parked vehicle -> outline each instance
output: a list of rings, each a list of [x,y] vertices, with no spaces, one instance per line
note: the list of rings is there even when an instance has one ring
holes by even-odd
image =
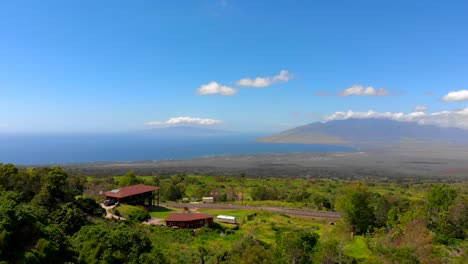
[[[115,200],[106,200],[102,203],[106,206],[111,206],[117,203],[116,202]]]

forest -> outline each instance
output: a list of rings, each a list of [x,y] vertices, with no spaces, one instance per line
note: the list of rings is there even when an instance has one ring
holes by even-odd
[[[277,178],[273,177],[253,178],[243,174],[236,177],[181,174],[171,175],[137,175],[133,170],[122,176],[101,176],[69,174],[59,167],[19,168],[12,164],[0,164],[0,263],[465,263],[468,259],[468,183],[461,179],[455,182],[432,182],[428,180],[414,181],[368,179],[357,181],[343,179]],[[142,224],[149,217],[164,218],[168,213],[181,210],[170,205],[176,202],[183,203],[200,201],[203,196],[212,196],[217,203],[277,207],[340,212],[341,219],[331,219],[280,214],[257,209],[228,210],[199,208],[202,213],[235,215],[241,221],[237,225],[220,223],[198,229],[174,229],[159,225]],[[161,187],[161,207],[145,208],[121,204],[114,209],[127,216],[125,221],[104,218],[105,212],[98,204],[104,200],[99,191],[142,183]]]

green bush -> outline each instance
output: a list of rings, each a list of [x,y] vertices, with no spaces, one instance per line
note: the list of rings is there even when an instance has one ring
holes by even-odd
[[[145,210],[141,209],[137,209],[131,211],[128,216],[128,220],[132,221],[133,222],[142,222],[147,220],[151,218],[150,214]]]

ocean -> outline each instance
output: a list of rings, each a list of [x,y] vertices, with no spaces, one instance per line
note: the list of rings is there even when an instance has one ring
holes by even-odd
[[[208,156],[221,155],[235,155],[269,153],[302,152],[330,152],[355,151],[351,148],[340,146],[305,144],[292,144],[260,143],[255,141],[260,135],[237,135],[206,137],[195,137],[191,138],[183,137],[172,138],[155,136],[150,134],[137,133],[135,134],[82,134],[78,135],[66,134],[38,134],[34,135],[16,134],[17,135],[7,134],[0,135],[0,163],[13,163],[19,165],[42,165],[91,162],[113,162],[155,160],[185,159]]]

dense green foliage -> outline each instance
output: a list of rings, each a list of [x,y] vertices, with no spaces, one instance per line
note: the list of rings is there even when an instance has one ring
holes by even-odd
[[[130,171],[127,173],[119,179],[119,186],[122,187],[127,186],[139,184],[144,182],[136,176],[135,171]]]
[[[2,184],[0,194],[0,261],[12,262],[41,263],[61,263],[74,260],[75,253],[70,244],[68,238],[85,225],[89,223],[88,219],[101,214],[96,202],[74,196],[83,193],[85,179],[74,177],[70,177],[59,167],[23,170],[19,170],[11,164],[0,166],[0,177]]]
[[[356,183],[334,180],[288,179],[263,179],[193,176],[180,174],[169,177],[141,177],[132,172],[117,179],[110,177],[99,179],[71,176],[59,168],[19,169],[12,164],[0,165],[0,262],[15,263],[269,263],[464,263],[468,256],[467,248],[468,210],[466,184],[435,184],[426,182],[411,186],[404,183],[382,183],[376,182]],[[143,225],[139,223],[149,218],[148,210],[135,206],[121,205],[115,208],[126,220],[105,219],[95,199],[91,199],[86,194],[96,197],[93,192],[139,183],[143,183],[161,186],[164,200],[177,200],[183,198],[198,200],[204,196],[213,196],[218,202],[241,203],[298,207],[308,209],[332,210],[336,207],[344,217],[340,220],[314,219],[253,210],[200,210],[206,213],[236,215],[239,219],[240,225],[217,224],[211,228],[192,230]],[[154,209],[155,214],[167,213],[177,209]],[[351,231],[357,231],[353,237]]]

